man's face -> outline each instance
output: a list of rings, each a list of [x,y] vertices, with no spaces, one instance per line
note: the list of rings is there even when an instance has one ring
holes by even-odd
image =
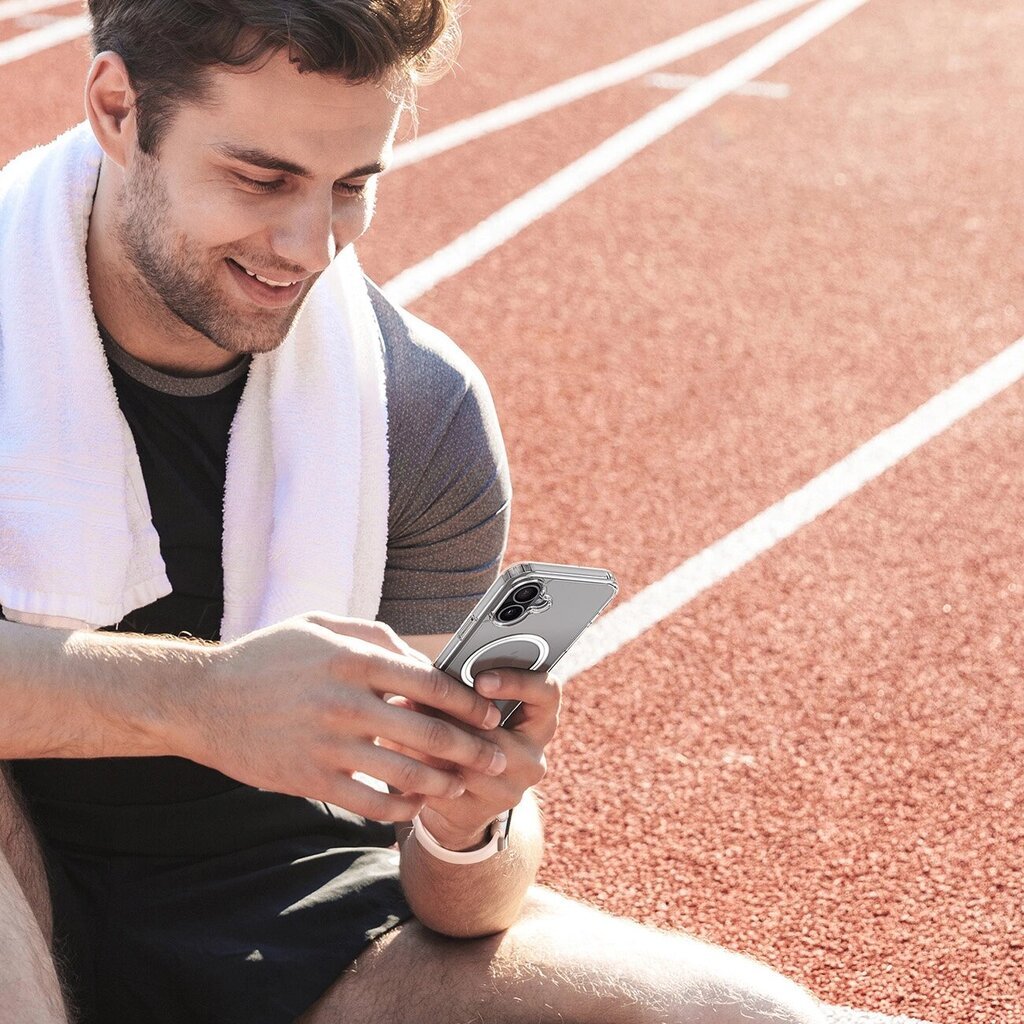
[[[311,286],[337,253],[367,230],[372,216],[377,174],[389,157],[401,104],[385,88],[370,84],[353,85],[334,77],[300,73],[279,53],[256,73],[213,72],[211,104],[180,106],[153,156],[136,150],[126,168],[117,204],[116,235],[132,268],[141,281],[144,300],[173,325],[184,323],[229,353],[266,352],[280,345]]]

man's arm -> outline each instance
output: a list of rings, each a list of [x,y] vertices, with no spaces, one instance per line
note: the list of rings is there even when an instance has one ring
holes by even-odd
[[[534,794],[528,790],[514,810],[508,848],[481,862],[470,864],[451,864],[434,857],[421,846],[408,823],[399,827],[401,881],[407,900],[420,921],[433,930],[455,937],[477,937],[505,930],[517,920],[529,886],[534,882],[543,852],[543,838],[540,814]]]
[[[142,756],[175,753],[183,723],[177,701],[189,688],[186,682],[207,668],[209,648],[187,641],[100,632],[53,629],[0,620],[0,706],[4,707],[0,736],[0,760],[42,757]]]
[[[315,613],[296,617],[222,645],[204,645],[171,638],[53,629],[0,621],[0,760],[27,758],[178,755],[209,766],[255,787],[323,800],[381,821],[405,821],[421,809],[427,796],[444,797],[461,787],[460,770],[496,776],[505,770],[498,746],[481,731],[498,722],[498,710],[487,700],[439,672],[382,624]],[[404,795],[385,795],[352,777],[360,772],[396,785]],[[435,709],[450,719],[388,705],[385,694],[397,694],[420,707]],[[378,737],[410,752],[402,755],[377,744]]]
[[[479,863],[452,864],[433,856],[418,843],[408,822],[398,828],[401,857],[401,879],[406,896],[418,919],[430,928],[455,937],[474,937],[504,930],[517,919],[528,888],[535,879],[543,851],[543,836],[539,808],[530,787],[544,773],[544,749],[556,727],[560,695],[558,684],[543,674],[513,671],[500,672],[503,698],[522,696],[526,705],[515,727],[495,730],[509,759],[503,780],[484,780],[463,771],[468,791],[461,797],[440,801],[429,800],[419,817],[443,846],[453,850],[467,850],[484,843],[486,826],[500,811],[515,806],[508,848]],[[404,637],[408,644],[434,660],[450,638],[448,634]]]

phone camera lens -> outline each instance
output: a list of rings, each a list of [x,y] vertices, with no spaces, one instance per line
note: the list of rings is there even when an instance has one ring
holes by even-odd
[[[512,624],[518,621],[526,615],[526,609],[516,605],[506,605],[499,610],[496,617],[500,623],[508,625]]]
[[[512,595],[512,600],[518,604],[527,605],[536,599],[541,592],[541,588],[536,584],[531,583],[518,588]]]

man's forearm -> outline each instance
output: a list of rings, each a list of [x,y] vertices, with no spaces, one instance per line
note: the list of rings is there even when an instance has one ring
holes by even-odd
[[[176,739],[182,717],[187,714],[188,681],[209,657],[207,648],[181,640],[119,635],[115,633],[51,629],[0,621],[0,707],[3,711],[0,733],[0,760],[41,757],[145,756],[178,753]]]
[[[473,937],[490,934],[507,928],[517,919],[527,891],[534,880],[541,860],[543,841],[540,815],[533,792],[528,791],[513,815],[509,847],[504,851],[476,864],[450,864],[435,858],[422,847],[408,828],[400,838],[402,885],[410,905],[420,922],[436,931],[455,937]]]

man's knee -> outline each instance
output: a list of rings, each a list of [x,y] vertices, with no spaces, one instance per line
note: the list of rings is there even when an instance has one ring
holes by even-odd
[[[809,991],[762,962],[682,933],[654,929],[628,919],[616,917],[536,885],[529,892],[520,921],[510,929],[502,946],[506,956],[538,959],[538,972],[555,970],[565,980],[590,990],[598,978],[616,990],[608,994],[662,1011],[666,1020],[721,1024],[755,1024],[825,1024],[825,1015],[820,1003]]]

